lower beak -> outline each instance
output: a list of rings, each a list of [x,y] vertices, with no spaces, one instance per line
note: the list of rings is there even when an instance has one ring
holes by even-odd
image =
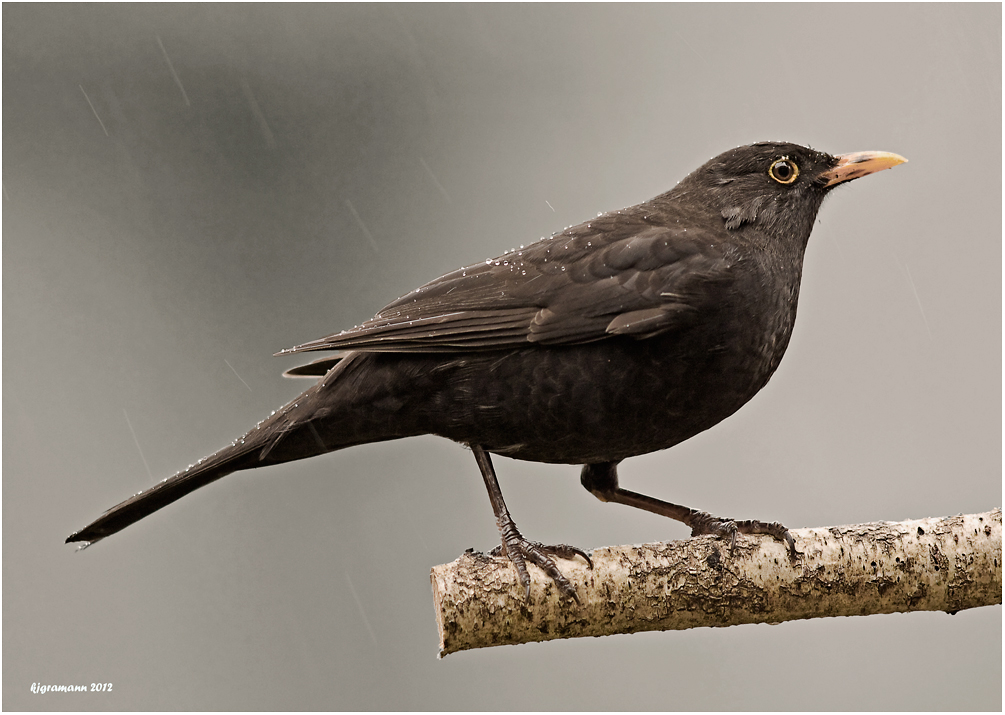
[[[833,168],[820,174],[820,179],[826,182],[823,186],[828,187],[865,176],[907,162],[906,158],[893,153],[864,151],[840,155],[836,157],[837,163]]]

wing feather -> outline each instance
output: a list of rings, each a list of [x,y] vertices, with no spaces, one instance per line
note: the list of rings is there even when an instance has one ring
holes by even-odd
[[[624,334],[642,340],[680,327],[694,320],[709,297],[708,286],[730,280],[732,262],[723,250],[692,227],[690,233],[647,222],[645,217],[611,214],[494,259],[447,274],[398,299],[360,326],[282,351],[353,350],[372,352],[451,352],[508,348],[541,344],[581,344]]]

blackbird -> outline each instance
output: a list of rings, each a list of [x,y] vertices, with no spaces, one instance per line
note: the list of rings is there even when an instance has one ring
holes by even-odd
[[[566,595],[579,599],[552,557],[591,559],[583,550],[567,545],[550,546],[527,540],[520,534],[503,500],[490,457],[492,453],[534,462],[582,464],[581,482],[595,497],[665,515],[691,526],[693,535],[767,534],[785,542],[794,554],[794,541],[782,524],[724,519],[624,489],[618,485],[617,464],[629,457],[669,448],[709,428],[734,413],[766,384],[786,351],[794,324],[805,248],[822,201],[834,186],[904,162],[905,158],[887,152],[862,152],[834,156],[791,143],[766,142],[734,148],[708,161],[666,193],[641,204],[605,214],[497,258],[451,272],[398,299],[362,325],[280,352],[341,351],[286,374],[319,378],[314,385],[225,448],[118,505],[66,540],[89,545],[122,529],[191,492],[232,472],[305,458],[360,444],[426,434],[438,435],[471,447],[486,486],[503,543],[495,550],[511,559],[529,598],[527,560],[540,566]]]

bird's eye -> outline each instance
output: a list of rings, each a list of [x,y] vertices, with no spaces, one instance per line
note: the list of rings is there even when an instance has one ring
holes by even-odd
[[[795,181],[799,173],[798,166],[793,162],[787,158],[782,158],[775,161],[770,167],[768,171],[770,177],[779,183],[784,184],[790,184]]]

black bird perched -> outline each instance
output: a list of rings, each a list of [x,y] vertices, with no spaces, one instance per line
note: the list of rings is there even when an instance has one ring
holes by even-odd
[[[571,545],[547,546],[524,539],[507,510],[490,459],[490,453],[536,462],[583,464],[581,483],[600,500],[630,505],[682,521],[696,534],[768,534],[795,546],[782,524],[724,519],[619,488],[616,467],[625,458],[671,447],[721,422],[754,396],[770,379],[787,347],[794,324],[805,248],[822,201],[834,186],[907,161],[894,153],[864,152],[834,156],[794,144],[768,142],[734,148],[708,161],[668,192],[642,204],[606,214],[499,257],[445,275],[400,298],[360,326],[282,352],[343,351],[287,373],[320,378],[316,384],[227,447],[116,506],[66,541],[95,543],[189,493],[232,472],[309,457],[355,445],[424,434],[440,435],[471,447],[485,482],[503,542],[500,549],[514,564],[529,596],[530,582],[525,561],[536,563],[573,599],[577,594],[551,557],[589,556]]]

